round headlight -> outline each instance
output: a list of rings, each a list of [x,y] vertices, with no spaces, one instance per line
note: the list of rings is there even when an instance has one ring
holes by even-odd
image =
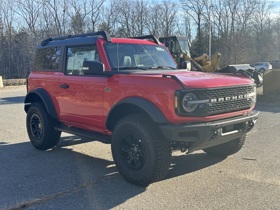
[[[183,97],[182,104],[182,105],[185,111],[188,112],[192,112],[197,108],[198,104],[196,103],[191,103],[197,100],[198,99],[196,95],[192,93],[188,93]]]

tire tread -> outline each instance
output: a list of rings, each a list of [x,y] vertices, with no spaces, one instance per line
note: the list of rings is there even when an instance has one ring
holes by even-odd
[[[129,182],[136,185],[143,186],[147,186],[151,183],[158,181],[164,178],[168,172],[171,161],[171,148],[170,144],[168,140],[164,138],[159,129],[150,119],[142,115],[137,114],[133,114],[122,119],[118,122],[114,130],[115,131],[121,127],[126,124],[132,124],[136,127],[143,129],[143,128],[150,134],[151,138],[150,140],[154,142],[155,147],[156,159],[155,167],[151,177],[149,175],[145,174],[141,179],[130,176],[129,171],[128,172],[126,167],[116,166],[125,179]],[[115,156],[113,146],[114,146],[112,142],[112,149],[113,157]],[[113,134],[114,137],[114,131]]]
[[[46,150],[52,148],[57,145],[60,139],[61,132],[54,129],[55,127],[55,120],[51,118],[51,117],[47,112],[44,106],[40,103],[33,103],[29,108],[26,120],[28,134],[31,142],[35,148],[42,150]],[[29,118],[32,113],[37,113],[41,118],[44,128],[44,135],[41,143],[40,144],[36,143],[36,139],[33,138],[35,138],[32,134],[29,127]]]

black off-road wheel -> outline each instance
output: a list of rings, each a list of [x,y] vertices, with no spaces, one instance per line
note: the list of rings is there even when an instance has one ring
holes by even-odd
[[[222,157],[224,158],[228,156],[236,153],[241,149],[245,142],[247,138],[247,134],[246,133],[243,137],[236,139],[233,140],[229,142],[219,145],[209,148],[203,150],[207,153],[207,154],[218,157]]]
[[[168,172],[170,165],[172,155],[171,154],[171,149],[170,142],[164,138],[160,131],[150,119],[138,114],[125,117],[118,122],[113,131],[112,143],[111,146],[113,158],[117,168],[122,176],[129,182],[135,185],[144,186],[148,186],[150,183],[158,181],[164,178]]]
[[[54,129],[56,123],[54,119],[50,117],[45,108],[41,103],[34,103],[32,104],[31,104],[27,114],[26,123],[28,135],[31,142],[34,147],[41,150],[46,150],[52,148],[57,145],[60,139],[61,132]]]

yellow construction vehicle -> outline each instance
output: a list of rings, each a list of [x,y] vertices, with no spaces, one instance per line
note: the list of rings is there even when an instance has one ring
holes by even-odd
[[[171,54],[177,63],[178,67],[180,68],[184,68],[190,70],[191,70],[191,61],[185,59],[185,56],[190,56],[190,44],[188,38],[183,36],[184,37],[176,36],[169,36],[167,37],[160,37],[159,40],[161,42],[168,48]]]
[[[234,66],[227,66],[221,69],[219,66],[221,55],[220,53],[214,53],[210,58],[205,54],[192,58],[190,51],[190,44],[187,37],[169,36],[171,37],[160,37],[159,39],[169,50],[171,54],[177,63],[179,68],[182,69],[193,70],[205,72],[227,73],[236,74],[241,74],[250,77],[256,83],[257,87],[263,86],[263,80],[262,75],[253,68],[243,69],[239,69]]]
[[[221,55],[220,53],[216,53],[212,55],[211,59],[210,60],[206,54],[204,54],[198,57],[196,57],[192,59],[191,56],[187,55],[184,55],[184,59],[191,62],[191,63],[197,70],[205,72],[214,72],[219,70],[219,64]]]

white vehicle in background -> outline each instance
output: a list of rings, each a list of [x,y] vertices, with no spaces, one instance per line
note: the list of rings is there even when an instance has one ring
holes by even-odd
[[[255,70],[255,67],[249,64],[232,64],[228,66],[233,67],[235,67],[237,71],[238,70],[246,70],[250,69]]]
[[[272,69],[272,65],[268,62],[257,62],[257,63],[250,65],[256,68],[255,69],[255,70],[261,73],[263,73],[268,70],[271,70]]]

